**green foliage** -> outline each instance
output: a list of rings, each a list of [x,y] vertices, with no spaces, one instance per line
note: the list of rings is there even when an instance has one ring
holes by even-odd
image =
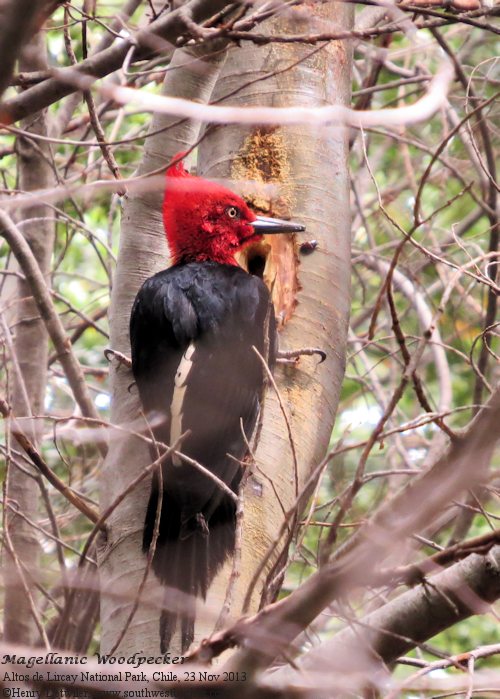
[[[347,541],[381,504],[428,467],[444,426],[456,433],[468,424],[475,411],[480,378],[477,366],[484,345],[483,336],[489,291],[491,222],[486,203],[489,181],[484,172],[485,148],[476,118],[472,118],[449,140],[449,132],[481,101],[492,97],[499,82],[490,76],[494,44],[485,32],[454,22],[440,31],[459,58],[470,84],[468,89],[455,80],[447,106],[425,122],[403,128],[381,128],[352,133],[353,289],[350,338],[346,374],[330,447],[331,457],[320,484],[304,513],[309,513],[294,544],[281,597],[285,597],[318,569],[318,560],[337,517],[339,521],[332,551]],[[121,198],[107,189],[91,189],[95,183],[113,179],[90,122],[87,104],[80,99],[61,135],[51,141],[51,162],[57,174],[57,185],[78,186],[50,203],[57,230],[51,279],[55,305],[85,373],[89,389],[104,422],[110,418],[109,366],[103,352],[109,345],[108,309],[119,245]],[[356,92],[376,87],[364,109],[380,109],[412,104],[424,94],[443,57],[430,33],[423,29],[418,34],[423,49],[402,31],[355,45],[354,104],[365,95]],[[51,356],[40,453],[57,476],[95,504],[98,499],[98,458],[92,426],[83,425],[58,357]],[[94,93],[99,119],[122,178],[131,177],[141,159],[150,114],[106,101]],[[69,15],[68,37],[78,62],[97,46],[117,8],[106,3],[106,14],[97,21],[86,18],[87,42],[85,46],[80,4],[70,3],[54,12],[47,29],[49,62],[60,67],[70,65],[61,28]],[[487,615],[469,618],[428,641],[442,652],[457,654],[498,640],[497,620]],[[93,526],[50,486],[50,501],[61,530],[66,565],[73,568]],[[422,342],[426,344],[416,371],[377,434],[360,477],[363,483],[344,512],[342,508],[356,475],[361,456],[401,382],[407,362],[405,352],[412,358]],[[407,552],[404,563],[421,561],[454,539],[456,522],[465,512],[455,503],[448,503],[452,516]],[[468,504],[471,520],[465,530],[468,538],[487,533],[499,523],[498,494],[493,480],[489,491],[478,494],[482,505]],[[117,75],[138,89],[158,92],[167,62],[154,58]],[[16,135],[7,131],[0,135],[0,173],[3,190],[10,196],[18,187]],[[40,538],[47,590],[57,586],[59,571],[46,510],[40,505]],[[480,399],[483,403],[495,381],[495,364],[499,350],[497,329],[490,335],[490,350]],[[15,270],[6,243],[0,245],[5,315],[10,311],[6,284],[15,281]],[[356,597],[356,613],[363,617],[379,589]],[[11,380],[7,344],[1,347],[6,362],[1,391],[7,396]],[[342,624],[335,617],[319,632],[328,637]],[[390,300],[384,283],[392,263],[395,267]],[[48,111],[50,121],[61,115],[63,103],[56,103]],[[368,47],[377,47],[386,57],[380,66]],[[424,338],[432,323],[439,332],[430,343]],[[419,649],[412,654],[432,660],[432,652]],[[54,619],[57,609],[52,605],[43,621]],[[389,588],[382,592],[388,599],[401,591]],[[491,126],[491,104],[482,116]],[[433,162],[433,156],[445,140],[447,145]],[[438,349],[443,351],[445,365],[439,365]],[[450,404],[441,405],[448,389]],[[491,467],[500,468],[498,454]],[[487,667],[499,667],[494,658]],[[391,317],[389,300],[397,320]],[[394,257],[405,237],[406,243]]]

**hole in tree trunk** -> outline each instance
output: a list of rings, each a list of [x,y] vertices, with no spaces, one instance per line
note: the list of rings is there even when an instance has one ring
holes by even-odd
[[[297,275],[298,262],[294,247],[294,239],[290,236],[270,236],[262,241],[250,245],[237,255],[237,263],[249,273],[262,279],[267,286],[271,293],[276,315],[280,326],[284,326],[293,313],[296,303],[296,296],[299,286]]]
[[[265,241],[262,241],[249,245],[244,251],[237,256],[237,261],[248,273],[258,277],[266,281],[267,271],[267,267],[270,261],[271,245]]]
[[[261,253],[260,251],[255,251],[253,255],[249,255],[247,260],[248,270],[249,273],[262,279],[264,275],[264,273],[266,262],[266,255]]]

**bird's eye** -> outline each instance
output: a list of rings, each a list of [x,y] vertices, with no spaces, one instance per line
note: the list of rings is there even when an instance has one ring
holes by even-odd
[[[227,214],[229,218],[234,219],[238,218],[240,214],[239,210],[236,206],[231,206],[226,209],[226,214]]]

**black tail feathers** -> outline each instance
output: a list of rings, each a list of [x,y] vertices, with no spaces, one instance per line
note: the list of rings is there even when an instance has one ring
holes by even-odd
[[[236,510],[234,501],[225,495],[207,520],[203,512],[185,517],[178,500],[163,490],[159,530],[152,565],[153,570],[162,584],[168,586],[165,596],[165,606],[160,618],[160,631],[161,651],[166,653],[180,620],[181,652],[185,652],[193,641],[197,597],[205,598],[208,588],[219,569],[234,550],[235,540]],[[143,551],[148,552],[152,542],[159,498],[158,489],[153,482],[145,520],[143,539]]]

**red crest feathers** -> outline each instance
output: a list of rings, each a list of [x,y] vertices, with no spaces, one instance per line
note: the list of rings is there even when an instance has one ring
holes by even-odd
[[[187,151],[181,151],[174,155],[172,159],[173,164],[168,167],[166,171],[166,177],[183,177],[190,176],[186,169],[185,169],[183,161],[187,154]]]
[[[174,157],[166,172],[166,183],[163,207],[163,220],[172,259],[175,263],[197,261],[214,261],[219,263],[236,265],[235,252],[253,240],[260,240],[261,236],[255,232],[252,226],[255,216],[243,199],[222,185],[191,174],[185,169],[183,162],[186,152],[179,152]]]

